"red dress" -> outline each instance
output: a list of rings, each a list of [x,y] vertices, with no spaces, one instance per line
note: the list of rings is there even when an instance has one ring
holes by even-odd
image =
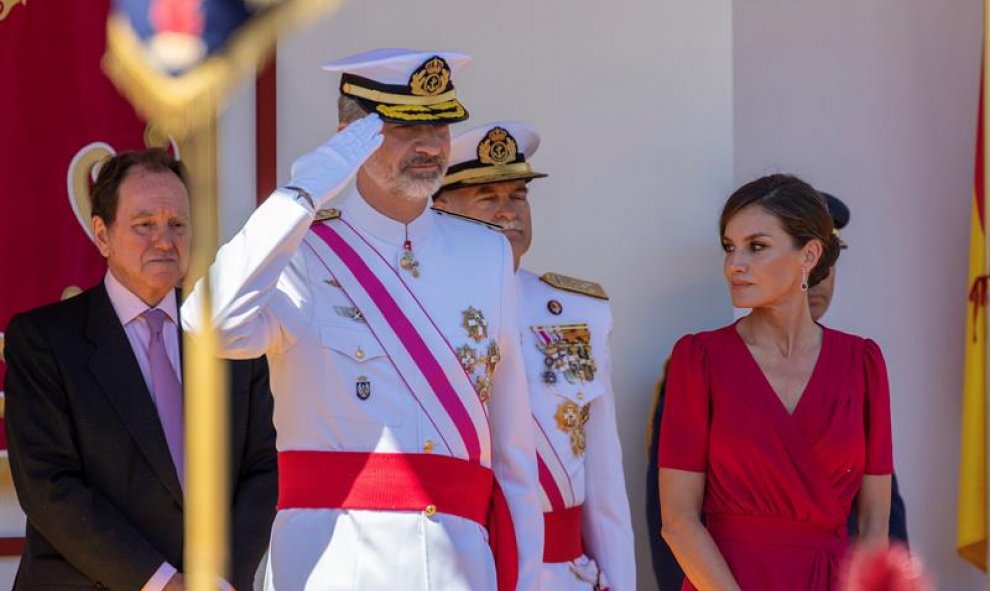
[[[717,330],[683,337],[676,343],[669,366],[659,449],[659,466],[707,474],[703,506],[707,527],[742,591],[830,591],[836,589],[837,568],[847,546],[846,520],[864,474],[887,475],[893,471],[888,380],[881,351],[873,341],[825,328],[819,357],[806,388],[792,414],[788,414],[733,324]],[[682,590],[696,589],[686,578]]]

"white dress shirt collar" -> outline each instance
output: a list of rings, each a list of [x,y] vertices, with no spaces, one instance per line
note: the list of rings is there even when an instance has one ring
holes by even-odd
[[[150,307],[126,287],[108,270],[105,276],[104,283],[108,296],[121,324],[126,326]],[[171,290],[156,307],[164,311],[174,324],[178,325],[178,309],[175,291]]]
[[[360,194],[355,185],[342,196],[337,206],[341,211],[343,219],[355,225],[360,231],[368,233],[380,240],[401,247],[406,239],[411,240],[414,244],[423,242],[431,235],[436,216],[430,209],[428,204],[420,215],[407,225],[390,218],[373,208]]]

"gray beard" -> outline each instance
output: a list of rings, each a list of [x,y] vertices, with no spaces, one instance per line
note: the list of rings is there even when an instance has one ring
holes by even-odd
[[[392,194],[401,199],[416,202],[429,198],[440,189],[446,171],[446,167],[433,177],[429,178],[418,178],[395,169],[389,169],[370,159],[365,164],[365,172],[375,183],[386,189]]]

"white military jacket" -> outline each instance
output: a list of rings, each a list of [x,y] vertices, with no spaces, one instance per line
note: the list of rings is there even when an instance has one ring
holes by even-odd
[[[592,589],[599,568],[612,591],[631,591],[636,590],[634,540],[622,464],[622,454],[617,429],[609,347],[612,319],[608,301],[554,287],[522,268],[517,274],[520,286],[520,324],[532,412],[538,424],[536,436],[546,438],[566,472],[562,493],[567,507],[583,504],[583,538],[587,555],[571,563],[545,563],[541,573],[541,590],[546,591]],[[541,492],[541,506],[544,511],[552,510],[547,497]],[[562,348],[568,343],[579,346],[565,353]],[[578,344],[587,341],[591,349]]]
[[[278,190],[249,219],[243,229],[219,251],[211,272],[215,319],[225,356],[235,359],[268,355],[275,406],[278,451],[295,450],[451,454],[359,314],[314,254],[313,210]],[[398,272],[453,348],[469,347],[477,356],[464,367],[481,391],[485,379],[492,380],[487,409],[492,435],[491,453],[480,462],[494,471],[510,506],[520,554],[518,589],[537,589],[542,552],[542,517],[538,504],[534,445],[517,321],[517,292],[510,247],[502,234],[480,225],[428,210],[406,226],[375,211],[353,188],[333,202],[345,219],[397,270],[405,241],[410,240],[420,276]],[[497,580],[485,528],[473,521],[442,513],[323,509],[279,510],[274,525],[265,587],[282,591],[356,589],[495,590]],[[195,330],[200,324],[196,312],[201,291],[197,286],[181,309],[185,328]],[[487,322],[487,332],[475,335],[478,311]],[[494,346],[502,358],[495,368],[486,361]]]

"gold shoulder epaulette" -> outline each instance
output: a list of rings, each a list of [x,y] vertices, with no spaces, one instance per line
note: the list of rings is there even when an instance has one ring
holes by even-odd
[[[338,209],[334,209],[323,209],[317,210],[315,215],[314,222],[321,222],[323,221],[337,219],[341,217],[341,213]]]
[[[431,209],[438,214],[449,216],[471,222],[482,225],[494,230],[500,231],[502,230],[501,226],[477,218],[455,213],[435,207]]]
[[[556,288],[567,291],[605,300],[609,299],[607,294],[601,285],[597,283],[583,280],[555,273],[544,273],[540,278],[540,280]]]

